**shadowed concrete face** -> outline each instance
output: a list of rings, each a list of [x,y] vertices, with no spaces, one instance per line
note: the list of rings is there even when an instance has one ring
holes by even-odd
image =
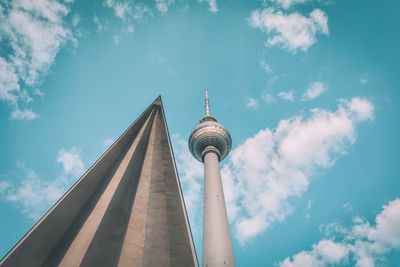
[[[197,260],[176,169],[161,101],[159,97],[125,132],[112,146],[1,261],[1,266],[198,266]]]

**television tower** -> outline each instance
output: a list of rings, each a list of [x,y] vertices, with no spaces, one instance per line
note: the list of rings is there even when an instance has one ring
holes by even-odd
[[[189,138],[189,148],[194,157],[198,160],[204,163],[204,206],[203,229],[203,248],[202,267],[235,266],[234,258],[223,190],[220,172],[219,163],[227,156],[231,149],[232,141],[229,133],[214,117],[210,115],[208,93],[206,88],[206,116],[200,119],[199,123],[192,132]]]

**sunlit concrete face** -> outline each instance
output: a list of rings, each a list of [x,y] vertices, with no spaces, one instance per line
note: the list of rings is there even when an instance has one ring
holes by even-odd
[[[232,141],[229,132],[213,117],[209,115],[208,98],[206,91],[206,116],[201,119],[191,134],[188,142],[190,151],[197,160],[204,162],[204,187],[203,248],[202,264],[204,267],[235,266],[234,258],[231,239],[221,178],[219,162],[227,156],[231,148]]]
[[[1,266],[198,266],[197,260],[172,151],[161,101],[159,97],[128,129],[110,148],[5,257],[1,262]]]

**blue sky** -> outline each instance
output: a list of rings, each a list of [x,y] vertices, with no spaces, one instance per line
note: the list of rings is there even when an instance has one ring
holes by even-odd
[[[204,116],[204,87],[209,89],[211,112],[230,131],[233,141],[233,151],[221,164],[221,168],[237,266],[396,266],[400,265],[400,187],[398,158],[400,109],[398,79],[399,75],[400,45],[398,10],[400,5],[397,1],[291,0],[237,1],[207,0],[198,1],[178,0],[135,1],[121,0],[81,1],[15,0],[0,2],[0,230],[0,256],[4,255],[158,95],[162,96],[197,251],[201,256],[202,166],[189,155],[187,138],[200,117]]]

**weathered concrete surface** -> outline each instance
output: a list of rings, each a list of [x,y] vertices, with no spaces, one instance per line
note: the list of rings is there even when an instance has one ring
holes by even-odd
[[[175,164],[160,96],[124,133],[105,153],[0,262],[0,266],[198,266],[194,247]]]
[[[124,239],[118,266],[142,266],[143,262],[143,255],[145,239],[145,231],[142,229],[146,229],[147,216],[148,204],[149,200],[151,171],[154,148],[155,129],[151,133],[142,171],[141,178],[139,181],[138,187],[129,221],[127,230]],[[155,128],[157,121],[157,119],[153,121],[153,128]]]

